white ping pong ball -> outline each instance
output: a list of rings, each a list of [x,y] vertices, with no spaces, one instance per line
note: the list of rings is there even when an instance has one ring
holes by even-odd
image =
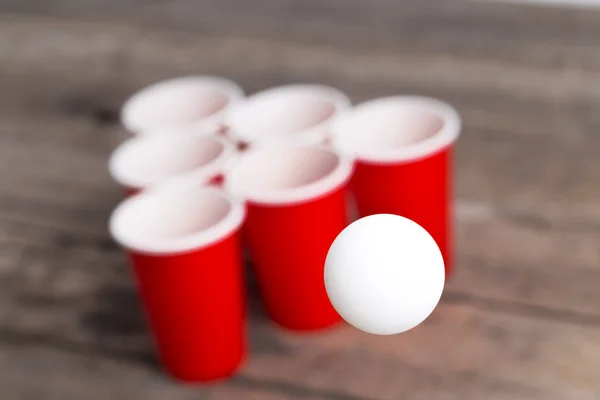
[[[432,313],[439,301],[443,291],[445,280],[444,261],[440,250],[433,238],[424,228],[409,219],[397,215],[385,214],[378,214],[362,218],[352,223],[339,234],[330,247],[326,260],[324,276],[327,293],[333,306],[345,321],[359,330],[376,335],[389,335],[402,333],[419,325]]]

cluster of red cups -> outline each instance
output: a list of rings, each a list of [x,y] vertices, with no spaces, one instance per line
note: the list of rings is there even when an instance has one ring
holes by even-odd
[[[122,108],[122,124],[133,136],[120,144],[111,157],[108,167],[114,179],[123,187],[127,197],[115,210],[109,222],[111,234],[129,255],[140,294],[157,346],[158,353],[166,370],[177,379],[189,382],[204,382],[231,376],[239,369],[247,353],[245,273],[242,247],[247,250],[268,316],[276,324],[291,331],[315,331],[336,325],[342,320],[329,301],[324,284],[324,262],[331,243],[353,218],[382,213],[397,214],[419,223],[434,237],[444,256],[447,275],[452,271],[452,149],[462,127],[458,113],[449,104],[428,97],[396,96],[372,100],[353,106],[345,94],[325,85],[300,84],[275,87],[246,97],[239,85],[222,78],[201,76],[180,78],[154,84],[133,95]]]

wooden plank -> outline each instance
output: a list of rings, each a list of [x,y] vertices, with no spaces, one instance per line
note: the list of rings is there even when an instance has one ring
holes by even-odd
[[[455,104],[464,115],[471,129],[493,128],[499,131],[556,138],[567,143],[591,139],[590,131],[598,128],[600,121],[593,111],[599,102],[600,73],[579,71],[575,68],[545,69],[465,59],[448,54],[434,53],[416,56],[368,51],[349,51],[321,46],[308,46],[296,43],[238,37],[215,37],[146,29],[141,32],[130,24],[108,26],[96,23],[83,23],[19,17],[3,18],[0,28],[0,59],[8,90],[18,82],[32,81],[18,92],[24,91],[19,102],[8,96],[0,102],[17,115],[27,109],[41,116],[60,112],[73,118],[89,116],[95,124],[107,127],[101,121],[114,122],[122,101],[136,89],[153,81],[183,74],[196,73],[220,74],[238,80],[248,92],[291,81],[319,81],[338,86],[358,102],[370,97],[398,93],[415,93],[440,97]],[[42,78],[36,80],[36,65],[42,67],[43,76],[54,76],[62,80],[60,87],[44,85]]]
[[[443,304],[424,325],[404,335],[385,338],[366,335],[347,327],[319,335],[300,336],[283,333],[266,324],[257,316],[253,321],[254,329],[262,329],[261,336],[269,338],[260,346],[254,343],[252,354],[237,379],[224,385],[246,390],[281,391],[279,398],[316,398],[337,400],[396,399],[479,399],[483,396],[492,399],[554,399],[593,400],[600,391],[597,372],[600,351],[600,337],[597,330],[558,323],[506,315],[464,306]],[[56,343],[42,341],[44,336],[0,332],[0,337],[10,346],[0,352],[0,359],[13,365],[0,379],[5,389],[7,380],[18,394],[39,390],[59,373],[71,382],[58,388],[60,379],[50,386],[53,393],[73,396],[73,390],[89,390],[99,385],[102,389],[116,394],[127,393],[130,399],[147,398],[147,384],[157,386],[162,395],[174,398],[184,389],[173,384],[167,384],[159,371],[148,371],[154,364],[135,357],[132,351],[87,355],[87,348],[76,345],[59,347]],[[60,358],[70,358],[69,363],[51,363],[45,358],[50,349],[46,350],[44,344],[61,349]],[[99,329],[99,341],[89,348],[101,349],[107,335]],[[21,377],[26,372],[31,385],[25,385]],[[122,331],[123,347],[128,347],[127,335]],[[115,365],[112,360],[118,361],[117,368],[100,368],[104,365]],[[14,354],[15,350],[30,357]],[[83,363],[88,368],[76,368]],[[78,357],[64,357],[71,353]],[[128,379],[118,379],[119,375]]]
[[[208,399],[209,390],[199,390],[175,385],[146,366],[105,358],[82,357],[81,354],[64,352],[35,346],[30,347],[15,344],[11,346],[1,345],[0,350],[0,365],[3,371],[0,379],[3,389],[3,399],[14,400],[33,398],[52,400],[76,400],[80,399],[101,400],[112,399],[117,400],[140,399],[155,400],[167,398],[177,400],[187,400],[192,398],[201,400]]]
[[[355,101],[388,94],[413,92],[441,97],[455,104],[464,116],[470,130],[498,130],[498,134],[521,134],[556,139],[566,144],[585,143],[597,137],[590,134],[600,123],[593,111],[598,104],[599,77],[594,74],[576,74],[570,70],[563,72],[501,67],[497,65],[466,61],[454,61],[434,56],[417,58],[382,56],[374,58],[372,53],[351,54],[322,47],[310,47],[281,42],[222,38],[217,44],[192,35],[176,35],[158,31],[144,31],[144,37],[135,37],[135,30],[128,26],[111,26],[110,35],[106,36],[106,28],[98,24],[57,24],[52,21],[33,19],[0,24],[6,39],[3,64],[6,89],[13,87],[8,81],[30,81],[35,74],[35,65],[43,65],[45,76],[54,76],[63,80],[59,88],[34,80],[20,90],[25,93],[16,100],[11,96],[2,101],[13,115],[34,113],[42,117],[59,113],[75,120],[87,116],[86,124],[98,124],[98,115],[111,115],[113,124],[121,102],[136,88],[161,78],[195,72],[219,73],[238,79],[249,92],[272,85],[295,80],[324,81],[335,85],[348,92]],[[25,43],[29,53],[15,51],[14,42]],[[128,69],[109,61],[114,58],[127,61]],[[87,74],[81,74],[72,69],[83,66]],[[156,57],[150,56],[145,47],[155,49]],[[41,32],[46,42],[29,32]],[[235,60],[242,57],[245,62],[242,68]],[[106,43],[117,48],[106,52]],[[26,55],[38,54],[39,60]]]
[[[550,225],[582,227],[596,224],[600,215],[598,206],[596,188],[588,183],[599,179],[600,165],[596,165],[596,155],[600,148],[598,138],[590,132],[589,139],[570,145],[564,142],[555,142],[548,139],[508,137],[504,134],[481,131],[470,131],[467,125],[463,136],[458,145],[457,175],[458,183],[457,191],[459,198],[472,199],[483,204],[490,204],[518,214],[528,214],[532,216],[541,216]]]
[[[597,331],[549,322],[496,314],[486,310],[476,311],[469,307],[442,305],[426,324],[404,335],[384,339],[359,333],[351,329],[345,329],[324,337],[296,338],[284,341],[298,351],[291,351],[295,358],[253,357],[247,375],[258,376],[264,373],[282,380],[300,378],[312,387],[329,388],[339,384],[354,394],[366,396],[375,392],[382,398],[396,399],[402,395],[412,398],[437,398],[436,394],[452,393],[448,398],[481,398],[483,392],[497,398],[593,398],[598,394],[596,375],[600,336]],[[584,363],[589,367],[579,369]]]
[[[496,309],[542,318],[547,317],[570,321],[577,324],[600,325],[600,312],[597,285],[600,279],[600,251],[597,244],[598,230],[566,229],[545,224],[535,225],[522,220],[466,216],[459,219],[457,236],[458,248],[457,274],[447,285],[448,294],[462,301],[489,304]]]
[[[572,7],[595,8],[600,6],[600,2],[597,0],[473,0],[476,1],[485,2],[512,3],[516,3],[531,4],[544,7],[546,6],[563,7]]]
[[[271,73],[281,68],[298,70],[304,73],[318,70],[325,71],[333,76],[341,75],[353,78],[374,79],[374,83],[410,76],[413,82],[429,82],[433,86],[462,85],[467,91],[471,88],[488,88],[523,96],[534,90],[538,96],[551,94],[552,98],[578,93],[597,98],[597,93],[585,83],[591,78],[597,79],[598,71],[586,70],[570,65],[557,67],[529,66],[525,63],[490,62],[484,58],[463,58],[452,52],[434,51],[415,54],[399,52],[386,52],[371,48],[361,49],[332,48],[326,44],[310,45],[300,42],[249,37],[245,35],[216,36],[209,33],[198,34],[149,28],[138,24],[113,22],[108,25],[97,22],[85,23],[59,19],[12,16],[2,16],[0,47],[4,68],[20,70],[25,64],[31,68],[37,60],[45,60],[44,69],[49,72],[77,69],[75,61],[89,63],[91,68],[86,70],[86,78],[92,80],[108,77],[110,71],[115,79],[133,78],[139,81],[161,69],[169,68],[169,73],[191,71],[201,68],[211,73],[230,74],[251,74],[270,66]],[[598,49],[578,49],[579,54],[595,54]],[[459,66],[466,72],[461,74],[456,71]],[[244,60],[243,69],[237,60]],[[18,41],[22,46],[13,46]],[[557,82],[557,73],[562,79]],[[552,87],[546,87],[549,80]]]
[[[405,54],[424,52],[454,54],[458,57],[493,60],[499,62],[527,63],[538,66],[571,66],[598,69],[600,59],[588,51],[595,47],[600,17],[599,11],[586,9],[544,8],[523,5],[482,3],[463,1],[415,1],[391,2],[383,0],[366,2],[354,0],[305,1],[301,0],[282,2],[263,0],[250,3],[233,0],[217,0],[198,2],[187,0],[160,2],[148,0],[127,0],[108,4],[100,0],[59,0],[40,2],[32,0],[2,0],[0,9],[7,12],[93,19],[109,22],[124,21],[193,32],[264,37],[277,37],[314,44],[320,43],[335,48],[369,49],[373,48]]]

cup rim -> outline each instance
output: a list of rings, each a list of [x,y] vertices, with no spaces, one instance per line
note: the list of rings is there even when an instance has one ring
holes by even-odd
[[[207,183],[216,175],[223,173],[239,153],[232,142],[223,137],[214,134],[187,128],[172,128],[161,131],[162,134],[135,136],[123,142],[114,150],[109,159],[108,168],[110,174],[114,181],[124,187],[132,189],[143,190],[166,181],[191,178],[198,182]],[[125,169],[124,164],[128,163],[127,159],[137,152],[140,147],[147,146],[154,148],[160,148],[162,144],[171,143],[188,137],[208,140],[219,143],[222,149],[218,156],[206,164],[192,169],[156,180],[145,181],[135,178]]]
[[[355,158],[359,161],[375,163],[394,163],[412,161],[425,158],[442,150],[455,143],[461,133],[462,123],[461,118],[457,110],[449,104],[440,100],[429,97],[409,95],[384,97],[366,101],[355,106],[352,112],[348,113],[337,120],[332,129],[331,145],[339,152]],[[441,118],[443,122],[442,128],[432,136],[416,143],[407,145],[400,148],[385,151],[360,148],[353,138],[348,133],[358,129],[352,118],[361,118],[359,113],[367,109],[374,109],[388,106],[393,103],[399,107],[420,107],[428,110]]]
[[[224,188],[233,195],[250,203],[275,206],[280,205],[290,205],[310,201],[330,193],[350,180],[354,169],[354,160],[337,152],[328,146],[320,145],[312,145],[296,143],[264,143],[266,144],[252,146],[236,160],[235,164],[229,170],[225,176]],[[237,175],[240,171],[245,170],[245,163],[250,163],[254,157],[259,158],[261,152],[294,150],[297,149],[309,149],[320,152],[326,152],[335,156],[338,164],[329,173],[313,182],[288,189],[280,189],[267,192],[245,191],[240,187],[243,183]]]
[[[246,215],[246,211],[244,203],[219,188],[199,185],[197,181],[190,179],[186,179],[175,182],[171,182],[151,188],[137,195],[127,198],[116,207],[109,220],[109,231],[116,242],[129,251],[157,255],[168,255],[177,254],[200,250],[218,242],[234,232],[242,225]],[[154,202],[160,202],[163,195],[166,199],[180,191],[184,194],[186,190],[196,190],[206,196],[217,196],[228,202],[229,210],[225,216],[206,229],[174,238],[163,239],[143,238],[136,238],[132,235],[127,234],[127,227],[122,225],[122,220],[137,207],[149,207],[156,206]],[[148,218],[152,218],[153,213],[148,213]]]
[[[231,80],[221,77],[209,75],[188,75],[164,80],[152,83],[139,89],[130,96],[124,103],[121,108],[120,117],[121,124],[128,132],[136,134],[145,134],[154,133],[174,125],[181,126],[202,124],[204,126],[211,124],[215,124],[224,119],[228,112],[234,104],[244,98],[245,94],[243,90],[238,84]],[[191,85],[200,84],[212,85],[216,87],[226,95],[228,99],[228,104],[216,112],[205,117],[176,124],[154,125],[151,126],[141,121],[143,119],[133,113],[132,108],[139,102],[148,97],[160,96],[162,91],[167,90],[175,85],[187,84]]]
[[[327,137],[327,128],[342,114],[352,107],[352,103],[346,94],[340,90],[330,86],[320,84],[300,83],[293,83],[284,85],[274,86],[255,93],[232,106],[225,118],[232,137],[241,142],[250,143],[264,141],[287,141],[295,143],[309,145],[322,143]],[[277,96],[292,96],[302,93],[310,93],[313,92],[326,99],[334,108],[334,113],[326,119],[310,127],[293,132],[282,132],[278,130],[268,132],[245,129],[244,114],[248,109]]]

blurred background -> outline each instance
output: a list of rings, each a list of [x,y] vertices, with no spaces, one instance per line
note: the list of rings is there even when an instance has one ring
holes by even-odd
[[[0,0],[0,397],[4,400],[136,399],[393,400],[600,399],[600,9],[487,1],[433,0]],[[288,82],[317,82],[339,87],[356,102],[378,96],[410,93],[437,97],[458,107],[466,124],[457,148],[456,172],[458,264],[437,310],[422,326],[397,337],[374,337],[346,327],[321,335],[298,336],[281,332],[269,324],[254,301],[251,316],[252,356],[236,379],[203,388],[181,387],[164,376],[157,364],[124,257],[107,234],[106,219],[123,195],[107,174],[106,159],[123,133],[118,120],[121,103],[136,90],[155,81],[187,74],[215,74],[238,81],[248,93]]]

